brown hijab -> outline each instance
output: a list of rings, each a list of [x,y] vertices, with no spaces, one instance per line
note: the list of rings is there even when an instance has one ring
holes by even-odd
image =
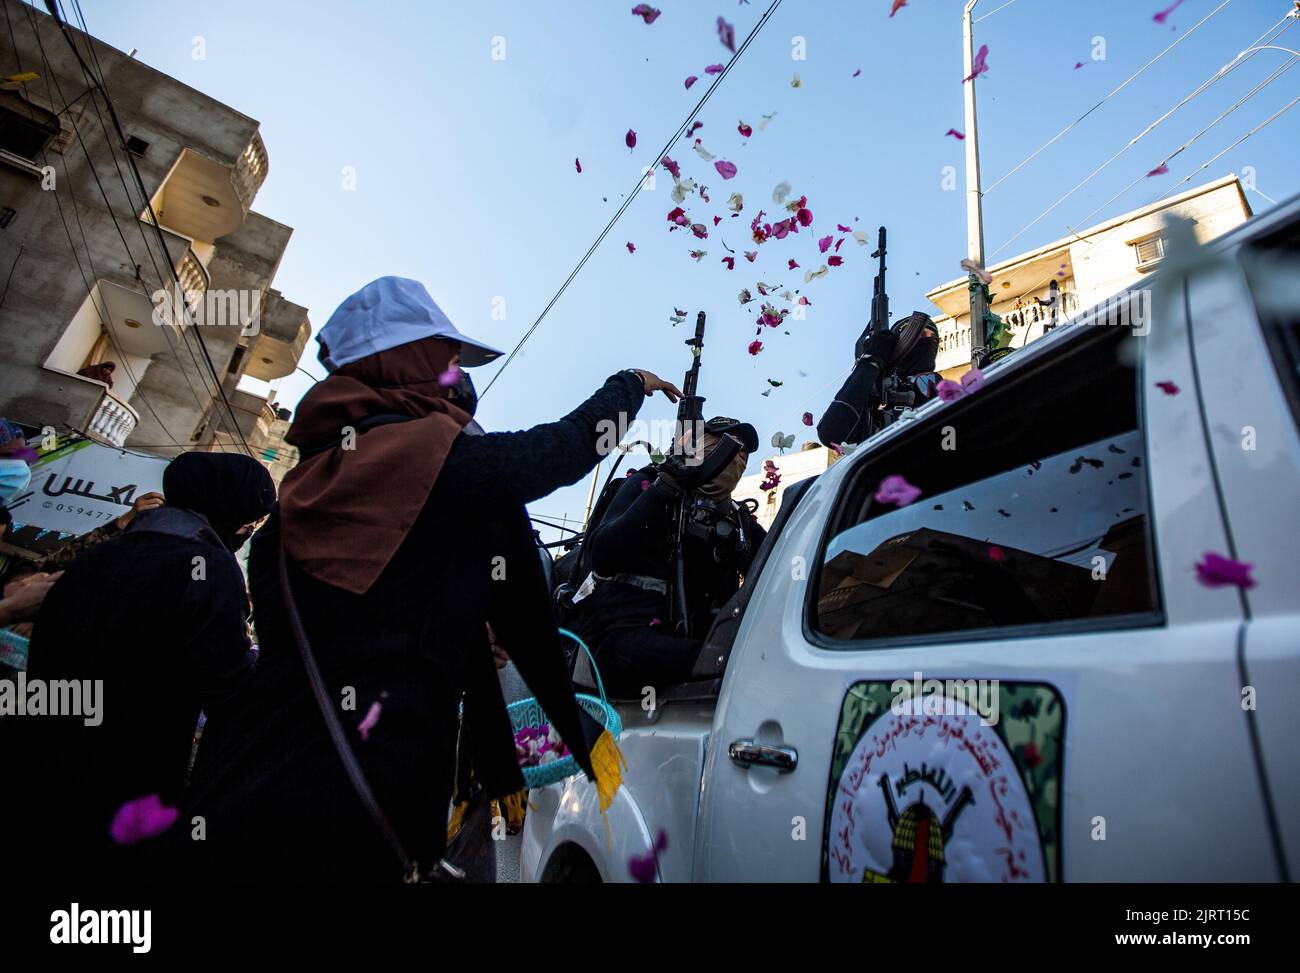
[[[309,455],[285,476],[280,493],[281,532],[287,555],[306,572],[321,581],[361,595],[370,589],[401,545],[428,498],[453,443],[471,417],[447,401],[447,390],[439,383],[459,345],[440,338],[426,338],[383,351],[341,367],[317,385],[302,400],[285,441],[305,451],[342,442],[341,446]],[[355,428],[363,418],[386,414],[411,415],[414,420],[383,425],[345,437],[347,427]]]

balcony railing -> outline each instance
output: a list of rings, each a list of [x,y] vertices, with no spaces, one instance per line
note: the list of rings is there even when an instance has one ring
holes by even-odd
[[[242,202],[245,212],[251,207],[253,200],[265,179],[268,171],[268,158],[263,141],[258,133],[254,133],[252,139],[238,160],[233,179],[234,187]]]
[[[104,390],[87,426],[87,432],[93,437],[114,446],[123,446],[138,423],[138,415],[131,406],[117,398],[110,391]]]
[[[192,250],[187,250],[181,260],[177,270],[186,304],[192,314],[202,305],[209,283],[209,276],[203,265]]]

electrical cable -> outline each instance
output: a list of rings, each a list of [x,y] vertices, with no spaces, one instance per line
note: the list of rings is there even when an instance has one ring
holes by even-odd
[[[1228,5],[1233,0],[1222,0],[1218,7],[1181,36],[1172,44],[1149,61],[1096,104],[1082,114],[991,185],[981,191],[981,196],[986,196],[1012,175],[1017,172],[1076,126],[1167,54],[1194,33],[1201,26]]]
[[[189,333],[194,334],[215,384],[216,390],[230,417],[234,431],[245,451],[252,457],[252,451],[243,434],[201,333],[189,320],[187,309],[182,301],[181,314],[187,326],[181,340]],[[162,252],[167,255],[166,242],[137,166],[128,151],[125,158],[136,182],[138,191],[144,200]],[[59,12],[55,0],[46,0],[46,5],[85,73],[93,80],[95,75],[89,69],[75,43],[68,26]],[[125,151],[126,137],[110,96],[101,83],[97,83],[98,90],[102,95],[120,143]],[[179,288],[183,287],[176,269],[169,258],[166,263],[175,284]],[[87,39],[90,45],[90,34],[83,34]]]
[[[1247,55],[1253,55],[1258,52],[1257,44],[1272,34],[1274,39],[1296,24],[1296,20],[1288,15],[1254,41],[1251,45],[1161,116],[1151,123],[1120,150],[1096,168],[1072,188],[1052,202],[1047,208],[1008,239],[990,254],[991,258],[1002,252],[1021,236],[1053,211],[1064,201],[1089,182],[1178,110],[1187,104],[1248,59]],[[1224,115],[1220,116],[1210,127],[1234,110],[1295,63],[1294,60],[1275,72],[1262,86],[1258,86]],[[1289,19],[1290,23],[1278,30],[1282,23]],[[1185,143],[1180,151],[1191,143]]]

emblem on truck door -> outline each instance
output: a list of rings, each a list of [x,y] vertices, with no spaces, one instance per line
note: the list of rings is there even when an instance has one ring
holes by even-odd
[[[824,833],[822,878],[834,882],[1040,882],[1060,879],[1059,836],[1064,705],[1056,690],[1043,684],[1001,683],[992,688],[999,696],[994,724],[964,699],[941,694],[899,702],[892,683],[871,681],[850,685],[842,706],[832,758]]]

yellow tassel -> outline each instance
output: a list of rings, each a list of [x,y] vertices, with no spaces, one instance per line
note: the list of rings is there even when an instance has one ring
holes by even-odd
[[[617,744],[607,730],[599,736],[590,753],[592,766],[595,773],[600,809],[604,813],[611,803],[622,782],[622,770],[627,769],[627,763]]]
[[[607,810],[622,783],[622,771],[628,767],[625,757],[608,731],[603,731],[590,751],[601,813],[605,828],[608,848],[612,853],[612,836],[607,814]]]
[[[525,789],[506,796],[502,800],[507,828],[510,833],[516,833],[523,827],[528,805],[528,791]]]
[[[447,832],[447,842],[450,843],[455,837],[463,826],[468,809],[468,802],[465,801],[454,804],[452,813]]]

